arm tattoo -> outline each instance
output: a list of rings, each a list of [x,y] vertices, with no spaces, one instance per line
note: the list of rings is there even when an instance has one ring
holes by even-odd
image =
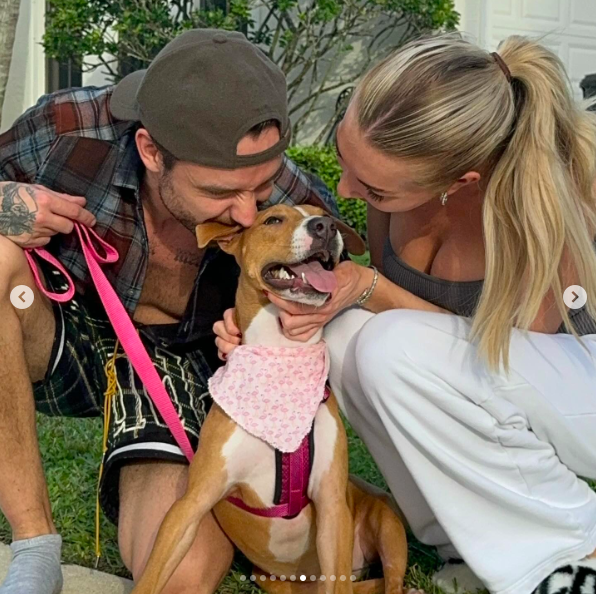
[[[0,235],[7,236],[17,236],[32,232],[37,213],[37,205],[34,192],[28,185],[11,182],[0,188]],[[30,200],[25,201],[20,194],[23,189],[30,198]]]

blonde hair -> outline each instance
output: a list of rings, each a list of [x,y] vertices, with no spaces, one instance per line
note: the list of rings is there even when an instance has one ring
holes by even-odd
[[[506,370],[512,326],[529,329],[548,291],[552,289],[565,325],[576,335],[563,302],[560,265],[565,249],[577,273],[578,283],[587,290],[587,312],[596,318],[596,255],[593,242],[596,229],[596,206],[594,184],[596,177],[596,116],[574,101],[563,65],[555,54],[536,42],[519,36],[508,37],[499,47],[499,54],[511,73],[510,82],[494,56],[457,36],[451,35],[420,39],[410,43],[371,69],[355,91],[354,104],[360,128],[371,145],[389,155],[412,160],[420,184],[440,194],[466,172],[479,170],[489,177],[483,204],[483,226],[486,254],[485,283],[473,320],[472,335],[491,368],[496,369],[502,362]]]

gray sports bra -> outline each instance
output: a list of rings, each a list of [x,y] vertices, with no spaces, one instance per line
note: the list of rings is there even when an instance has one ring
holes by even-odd
[[[472,316],[479,301],[484,281],[450,281],[431,276],[408,265],[395,254],[388,238],[385,244],[383,256],[384,275],[391,281],[415,295],[438,306],[448,310],[457,315],[468,317]],[[596,334],[596,321],[589,316],[584,307],[576,310],[569,310],[569,315],[572,323],[579,335]],[[563,323],[557,333],[569,333]]]

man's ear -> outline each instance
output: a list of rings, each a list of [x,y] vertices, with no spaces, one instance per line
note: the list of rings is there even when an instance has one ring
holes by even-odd
[[[343,239],[345,248],[348,252],[354,255],[363,255],[366,251],[366,245],[364,241],[358,233],[341,220],[334,218],[334,221]]]
[[[242,235],[243,227],[239,225],[231,226],[215,222],[209,222],[197,225],[196,230],[196,234],[199,248],[203,248],[212,242],[215,241],[223,251],[230,254],[234,254],[239,244],[239,241]]]

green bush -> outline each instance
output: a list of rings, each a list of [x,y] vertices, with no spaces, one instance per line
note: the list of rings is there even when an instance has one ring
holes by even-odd
[[[337,188],[341,175],[341,168],[338,162],[335,149],[331,146],[294,146],[287,150],[288,156],[306,171],[310,172],[319,176],[338,198],[338,206],[342,219],[362,236],[366,238],[366,203],[361,200],[340,198],[337,193]]]

